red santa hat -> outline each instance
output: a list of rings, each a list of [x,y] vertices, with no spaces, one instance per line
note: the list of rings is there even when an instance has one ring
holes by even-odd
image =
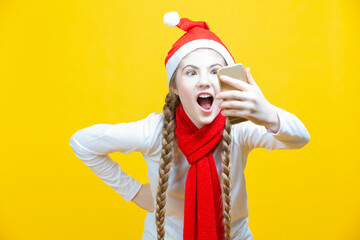
[[[235,61],[229,51],[220,39],[220,38],[210,31],[210,29],[206,22],[202,21],[192,21],[186,18],[180,18],[177,12],[167,12],[163,18],[164,24],[173,27],[177,26],[179,28],[187,32],[175,42],[169,52],[165,60],[165,65],[167,73],[169,83],[172,76],[177,67],[180,62],[187,54],[196,49],[201,48],[209,48],[213,49],[223,56],[226,62],[229,66],[235,64]]]

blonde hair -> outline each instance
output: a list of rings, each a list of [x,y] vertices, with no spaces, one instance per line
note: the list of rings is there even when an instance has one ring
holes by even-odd
[[[168,186],[168,182],[173,155],[173,150],[176,145],[175,126],[175,115],[177,106],[180,104],[180,99],[173,91],[176,87],[175,75],[178,70],[176,69],[169,82],[169,92],[165,99],[165,104],[163,108],[163,112],[164,118],[163,117],[162,139],[161,141],[162,145],[161,156],[159,166],[159,172],[158,185],[156,199],[155,214],[157,230],[157,240],[164,240],[165,232],[165,212],[166,194]],[[224,210],[223,209],[224,217],[223,222],[225,233],[225,240],[230,240],[231,226],[231,208],[230,204],[231,198],[230,172],[231,132],[231,126],[227,119],[222,134],[222,138],[220,141],[222,149],[221,157],[222,159],[222,168],[221,183],[222,195]]]

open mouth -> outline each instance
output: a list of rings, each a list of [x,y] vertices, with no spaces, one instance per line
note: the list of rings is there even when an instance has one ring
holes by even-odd
[[[200,107],[206,110],[210,110],[213,103],[214,98],[211,95],[207,94],[200,94],[197,99],[197,103],[198,103]]]

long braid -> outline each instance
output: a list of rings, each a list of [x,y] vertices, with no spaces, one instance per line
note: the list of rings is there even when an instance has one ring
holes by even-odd
[[[222,144],[223,150],[221,154],[222,162],[222,192],[223,196],[224,214],[224,224],[225,236],[225,240],[230,240],[231,238],[231,207],[230,203],[231,199],[231,195],[230,174],[230,169],[231,135],[231,126],[228,121],[228,119],[226,119],[226,123],[224,129],[222,133],[222,137],[221,144]]]
[[[175,114],[176,108],[180,101],[177,95],[176,96],[171,90],[167,95],[165,100],[165,104],[163,108],[163,112],[164,116],[163,121],[162,136],[162,145],[161,156],[159,166],[159,175],[157,192],[156,201],[156,211],[155,218],[156,216],[157,236],[157,240],[163,240],[165,235],[164,224],[165,226],[165,213],[166,193],[168,186],[168,182],[170,170],[172,163],[173,151],[174,144],[176,143],[175,136]]]

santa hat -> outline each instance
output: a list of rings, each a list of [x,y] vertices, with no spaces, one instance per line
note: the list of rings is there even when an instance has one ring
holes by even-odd
[[[194,50],[200,48],[209,48],[213,49],[223,56],[226,62],[229,66],[236,64],[234,59],[227,48],[222,42],[218,36],[211,32],[209,27],[206,22],[202,21],[192,21],[186,18],[180,18],[177,12],[167,12],[163,18],[164,24],[165,24],[171,27],[177,26],[179,28],[187,32],[175,42],[169,52],[165,60],[165,65],[168,77],[168,83],[181,60],[189,53]]]

